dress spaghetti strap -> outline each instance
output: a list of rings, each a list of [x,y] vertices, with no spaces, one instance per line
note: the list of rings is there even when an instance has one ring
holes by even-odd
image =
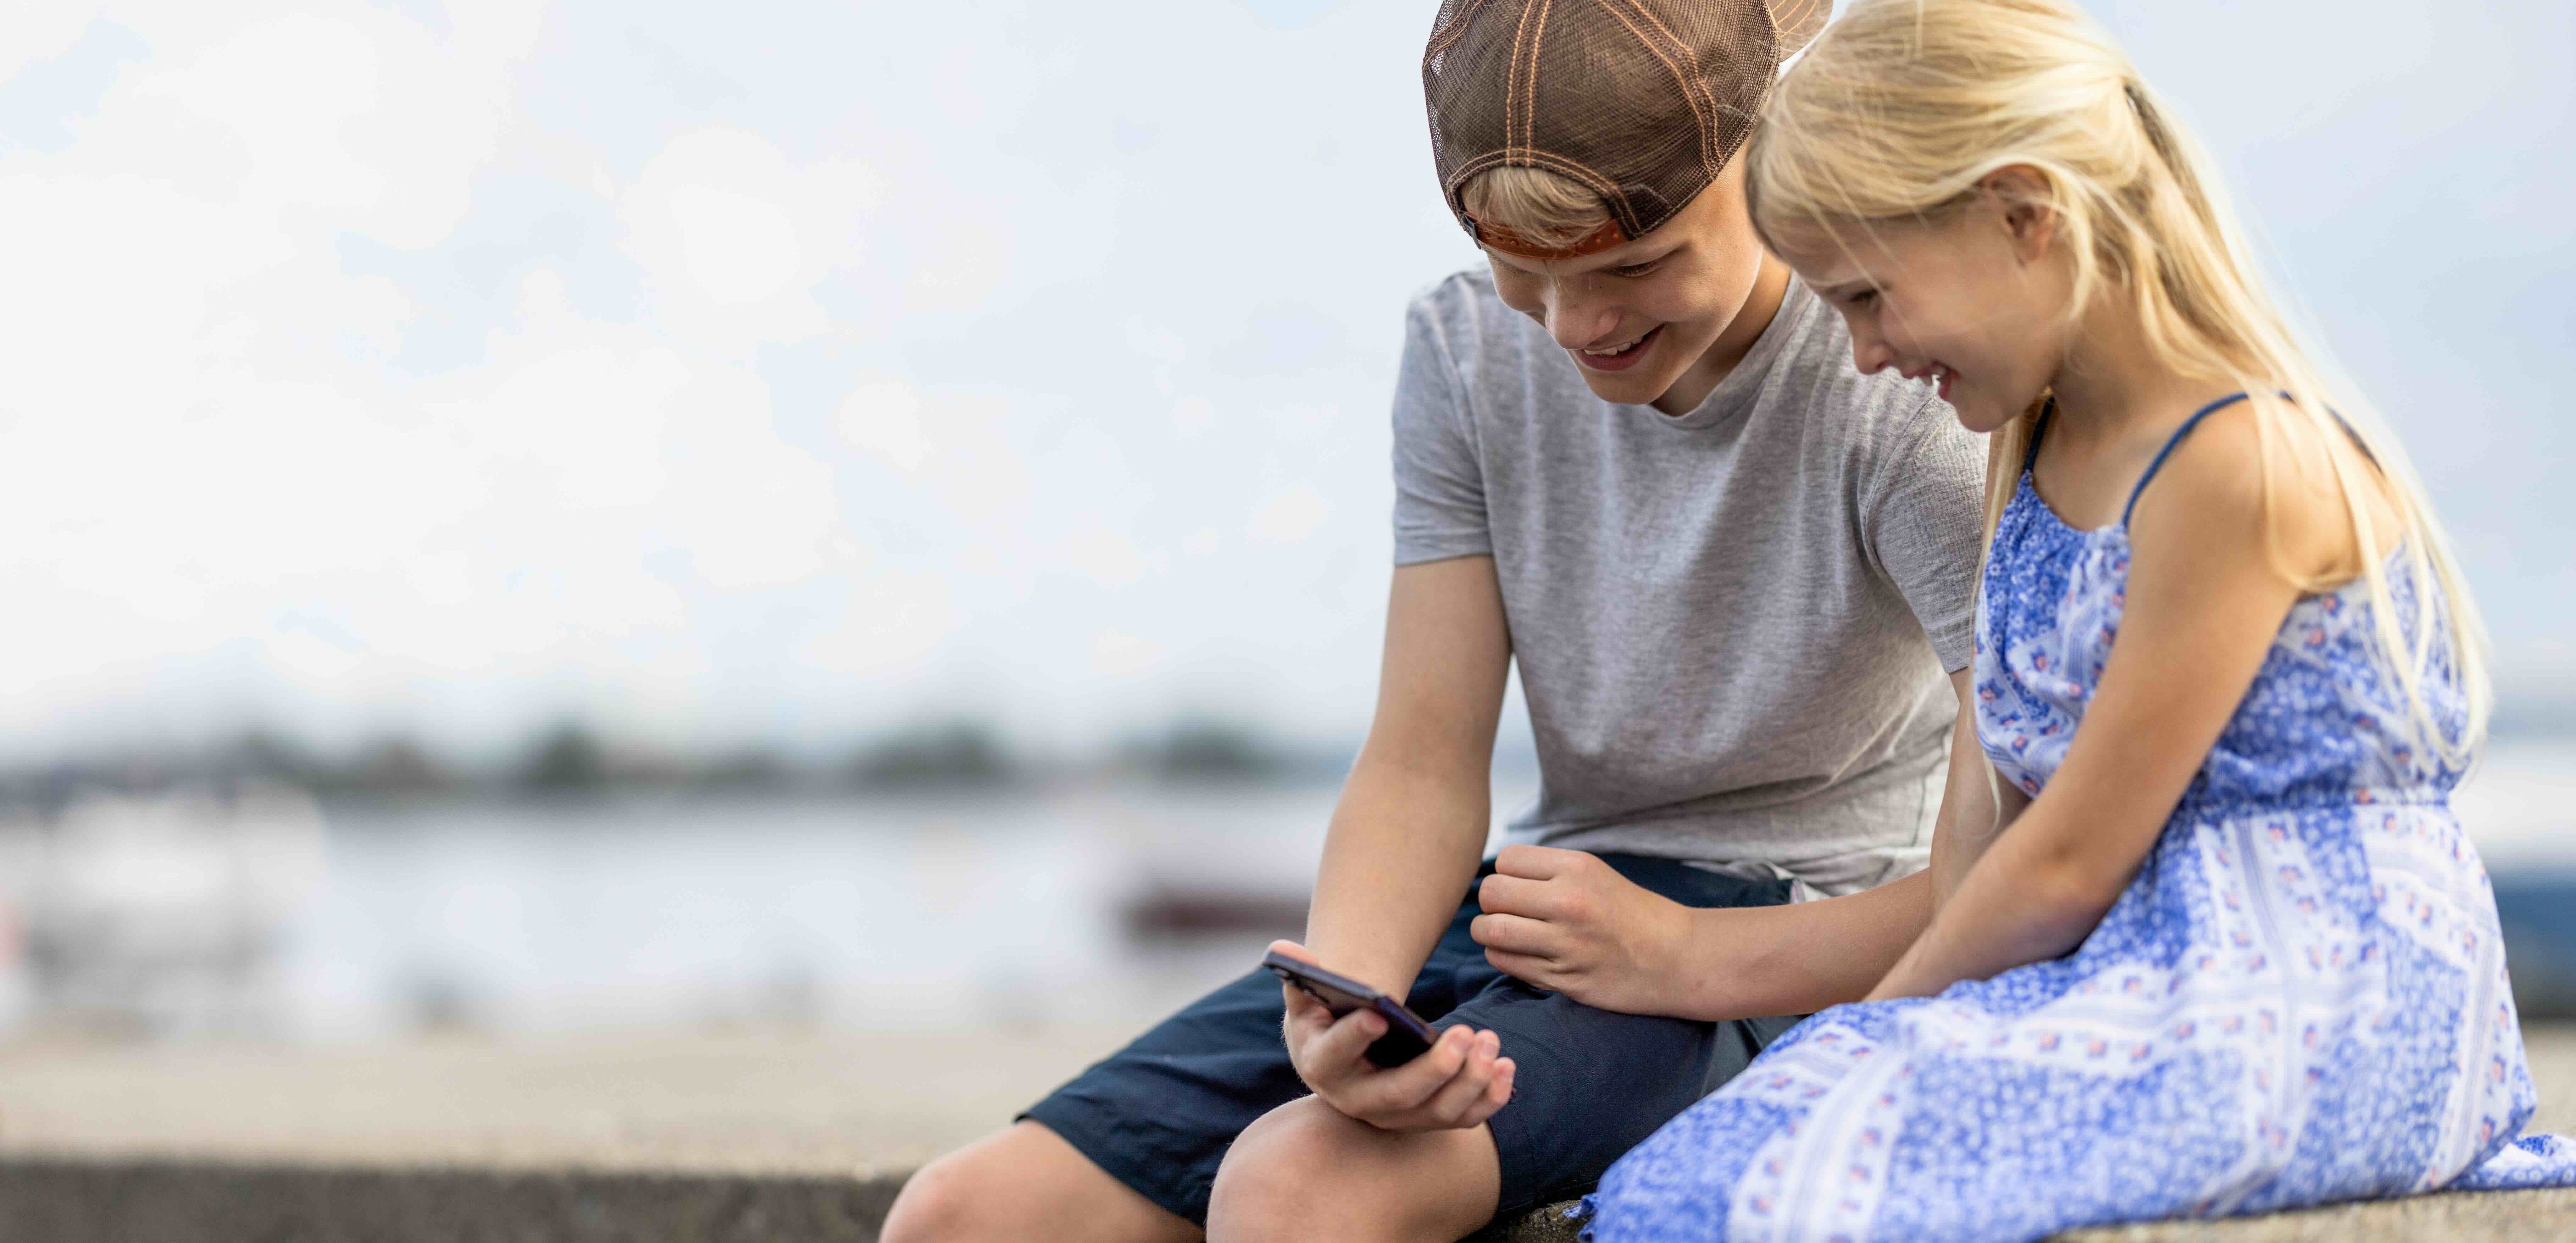
[[[2055,398],[2051,394],[2034,417],[2034,425],[2020,470],[2026,475],[2034,468],[2037,454],[2055,408]]]
[[[2243,391],[2215,400],[2197,411],[2176,430],[2160,450],[2136,484],[2124,509],[2120,525],[2127,527],[2139,497],[2177,446],[2208,416],[2248,397]]]

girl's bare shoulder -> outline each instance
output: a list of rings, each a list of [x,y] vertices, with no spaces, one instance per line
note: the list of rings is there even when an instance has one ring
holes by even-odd
[[[2158,534],[2174,536],[2205,554],[2261,557],[2302,591],[2326,591],[2357,576],[2362,569],[2356,510],[2369,521],[2382,553],[2392,547],[2403,522],[2391,483],[2338,422],[2314,418],[2287,403],[2241,401],[2209,415],[2174,451],[2140,496],[2130,523],[2134,537],[2159,545]]]

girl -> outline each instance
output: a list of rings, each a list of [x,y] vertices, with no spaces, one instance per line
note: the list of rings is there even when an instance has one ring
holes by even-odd
[[[1970,430],[1991,433],[1988,551],[1977,623],[1978,733],[2000,789],[1999,826],[1934,851],[1935,920],[1867,1000],[1821,1012],[1614,1166],[1589,1205],[1591,1239],[2030,1240],[2085,1223],[2243,1213],[2436,1189],[2576,1183],[2576,1144],[2517,1136],[2534,1105],[2485,873],[2445,801],[2480,739],[2488,695],[2474,604],[2399,445],[2298,348],[2261,287],[2205,159],[2101,33],[2064,0],[1859,0],[1779,83],[1747,157],[1754,218],[1769,244],[1849,321],[1858,367],[1932,379]]]

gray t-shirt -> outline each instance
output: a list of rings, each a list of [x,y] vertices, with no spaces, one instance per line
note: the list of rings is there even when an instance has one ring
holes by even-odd
[[[1942,672],[1970,662],[1984,447],[1924,385],[1856,373],[1841,318],[1794,280],[1776,317],[1740,365],[1685,417],[1599,400],[1541,326],[1500,302],[1485,271],[1449,277],[1412,304],[1394,411],[1396,564],[1492,555],[1541,763],[1540,796],[1511,826],[1512,841],[1693,860],[1735,874],[1794,878],[1805,892],[1847,893],[1902,877],[1925,864],[1957,704]]]

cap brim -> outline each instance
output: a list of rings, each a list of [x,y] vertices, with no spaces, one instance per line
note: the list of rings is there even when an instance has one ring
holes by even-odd
[[[1565,246],[1548,246],[1505,226],[1480,221],[1470,214],[1462,212],[1461,217],[1471,236],[1484,248],[1519,257],[1550,260],[1582,257],[1608,250],[1633,240],[1622,225],[1615,219],[1605,221],[1602,226],[1580,240]]]

